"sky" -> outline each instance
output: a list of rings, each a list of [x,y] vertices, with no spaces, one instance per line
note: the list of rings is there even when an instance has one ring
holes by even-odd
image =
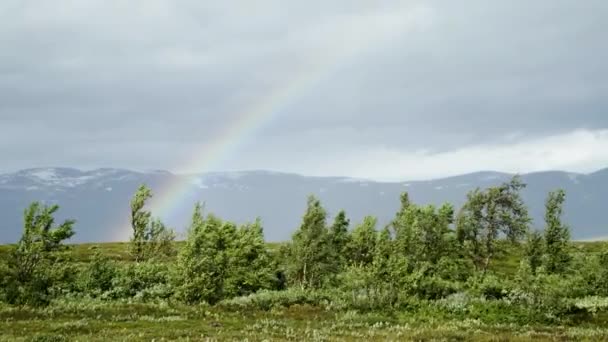
[[[90,0],[2,0],[0,10],[0,171],[37,167],[62,166],[82,168],[117,167],[138,170],[162,169],[178,173],[260,169],[320,176],[346,176],[382,180],[426,179],[483,170],[526,172],[557,169],[585,173],[608,167],[608,21],[608,3],[604,0],[419,1],[317,0],[302,1]]]

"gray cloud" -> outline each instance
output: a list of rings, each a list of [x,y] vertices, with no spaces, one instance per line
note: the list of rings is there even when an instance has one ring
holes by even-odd
[[[483,1],[386,1],[379,5],[367,1],[289,2],[275,0],[250,2],[150,1],[8,1],[0,3],[0,156],[6,169],[46,165],[64,165],[85,167],[112,166],[182,170],[183,164],[216,143],[222,132],[261,104],[270,103],[267,110],[278,111],[261,128],[248,133],[233,152],[214,165],[200,165],[220,169],[269,168],[307,173],[350,173],[365,157],[385,155],[387,149],[410,161],[416,153],[443,154],[481,147],[490,155],[492,146],[536,146],[547,137],[571,136],[576,131],[598,132],[608,128],[608,48],[604,45],[608,7],[605,1],[590,0],[583,3],[563,0],[491,2]],[[303,83],[278,102],[272,98],[297,82]],[[607,162],[596,159],[579,163],[583,169]],[[501,165],[489,162],[485,168],[515,168],[516,163]],[[368,177],[388,177],[392,175],[367,169]],[[392,177],[420,176],[395,169]],[[345,164],[341,167],[325,167],[328,163]],[[577,169],[576,163],[564,166]]]

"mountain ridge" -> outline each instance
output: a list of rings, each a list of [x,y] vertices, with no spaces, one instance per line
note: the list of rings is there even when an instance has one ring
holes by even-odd
[[[344,208],[354,224],[367,215],[377,215],[381,224],[388,223],[398,208],[400,192],[408,191],[413,201],[422,204],[438,204],[451,201],[457,208],[464,202],[467,192],[478,187],[484,188],[504,182],[516,174],[493,171],[482,171],[436,179],[388,182],[346,177],[307,176],[295,173],[260,170],[176,174],[163,170],[140,171],[118,168],[100,168],[88,170],[62,167],[38,167],[0,174],[0,234],[0,242],[15,242],[21,231],[21,213],[30,202],[37,200],[61,205],[60,218],[74,218],[78,220],[76,242],[128,240],[129,232],[123,223],[128,222],[129,200],[138,186],[145,182],[156,192],[175,181],[188,185],[171,213],[156,213],[171,226],[183,233],[195,201],[205,202],[208,209],[226,219],[242,223],[262,217],[269,241],[287,240],[297,227],[304,210],[307,195],[312,194],[319,196],[331,215]],[[523,193],[537,228],[541,228],[545,197],[548,192],[557,188],[564,188],[568,194],[565,219],[572,227],[573,237],[585,240],[607,235],[605,228],[608,224],[602,216],[602,200],[608,192],[608,167],[588,174],[554,170],[520,174],[528,186]]]

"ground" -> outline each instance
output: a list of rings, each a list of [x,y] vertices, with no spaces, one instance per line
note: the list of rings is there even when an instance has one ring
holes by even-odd
[[[51,308],[38,310],[7,308],[0,309],[0,341],[156,341],[171,340],[194,341],[230,340],[267,341],[386,341],[532,341],[580,340],[587,341],[608,340],[608,327],[599,328],[591,326],[567,327],[558,327],[495,325],[485,325],[476,320],[456,321],[421,321],[416,318],[398,314],[361,314],[354,312],[331,313],[317,308],[300,306],[266,312],[245,313],[237,312],[224,312],[213,308],[197,307],[175,307],[155,304],[77,303],[64,303]]]
[[[328,310],[323,308],[298,305],[266,311],[241,311],[209,306],[187,306],[179,304],[88,301],[68,298],[60,300],[49,307],[40,309],[12,307],[0,304],[0,341],[156,341],[171,340],[194,341],[234,340],[261,341],[361,341],[472,341],[565,341],[576,340],[589,341],[608,340],[608,318],[567,326],[551,326],[492,323],[474,319],[456,319],[452,317],[423,316],[405,312],[366,313],[353,311]],[[126,243],[99,244],[83,244],[71,246],[70,253],[74,262],[87,262],[97,248],[105,255],[120,262],[130,262]],[[515,271],[519,262],[519,252],[512,250],[491,266],[498,273],[510,273]],[[604,248],[603,243],[576,243],[574,247],[589,253],[598,252]],[[0,246],[0,257],[5,257],[9,249],[5,246]]]

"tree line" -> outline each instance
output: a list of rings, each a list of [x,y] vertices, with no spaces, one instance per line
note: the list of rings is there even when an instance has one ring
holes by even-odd
[[[206,303],[212,305],[235,298],[280,292],[325,293],[357,307],[381,308],[405,306],[413,300],[439,301],[460,295],[505,302],[548,313],[561,314],[573,310],[572,299],[608,295],[608,253],[580,253],[570,241],[570,229],[562,220],[566,193],[561,189],[548,194],[545,207],[545,226],[543,230],[531,230],[531,220],[520,192],[526,186],[517,176],[502,185],[470,191],[464,204],[458,211],[449,202],[440,206],[415,204],[406,192],[400,196],[400,207],[389,225],[380,227],[376,217],[368,216],[353,226],[344,211],[338,212],[330,223],[327,211],[317,197],[310,196],[300,225],[288,242],[271,249],[265,241],[261,219],[240,226],[207,212],[201,203],[195,205],[185,241],[175,244],[176,234],[145,208],[153,194],[146,186],[139,187],[130,204],[132,235],[129,245],[130,262],[114,262],[99,251],[85,264],[72,263],[65,242],[75,234],[73,219],[57,224],[53,218],[59,207],[34,203],[25,211],[22,237],[0,265],[0,300],[17,305],[47,305],[55,298],[84,296],[104,300],[169,300],[192,304]],[[514,273],[496,271],[495,262],[514,255],[519,265]]]

